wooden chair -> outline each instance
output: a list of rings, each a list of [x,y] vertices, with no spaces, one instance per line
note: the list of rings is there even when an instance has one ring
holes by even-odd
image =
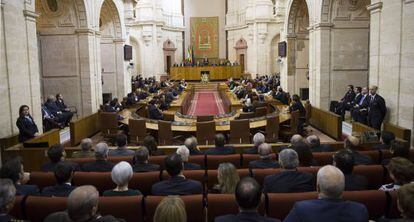
[[[278,141],[279,135],[279,124],[280,124],[279,120],[279,116],[269,116],[271,117],[266,117],[266,129],[265,133],[266,137],[266,142],[271,143],[275,143]]]
[[[164,121],[171,121],[171,122],[175,121],[175,115],[170,113],[163,112]]]
[[[147,135],[146,125],[146,121],[143,119],[137,119],[139,120],[133,119],[129,119],[129,130],[130,142],[133,143],[140,144]]]
[[[248,119],[253,118],[255,117],[255,113],[253,112],[241,112],[238,118],[239,119]]]
[[[281,130],[281,134],[284,140],[289,140],[291,136],[298,133],[298,129],[299,123],[300,114],[299,110],[291,112],[290,126],[283,126],[283,129]]]
[[[255,117],[259,117],[264,116],[267,114],[267,108],[265,107],[260,107],[256,108],[254,113],[255,115]]]
[[[120,132],[118,128],[118,114],[116,113],[101,112],[100,114],[99,112],[99,121],[100,131],[101,131],[104,138],[114,139]]]
[[[197,116],[197,122],[203,122],[214,121],[214,116],[212,115],[208,115],[206,116]]]
[[[172,123],[169,121],[160,121],[162,120],[158,121],[158,145],[169,145],[173,144],[173,140]]]
[[[250,143],[250,124],[248,119],[243,119],[245,120],[234,120],[230,121],[230,139],[229,143],[232,144],[237,144]]]
[[[196,135],[198,143],[198,144],[203,145],[209,145],[214,144],[214,139],[216,132],[216,130],[215,121],[210,121],[206,122],[197,122],[196,124],[197,130]]]

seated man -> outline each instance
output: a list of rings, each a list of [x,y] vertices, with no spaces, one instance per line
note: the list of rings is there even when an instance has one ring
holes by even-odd
[[[319,137],[315,135],[311,135],[307,137],[306,140],[309,145],[312,152],[329,152],[333,151],[330,145],[326,144],[321,144],[320,141]]]
[[[64,128],[64,126],[62,123],[58,122],[60,120],[52,114],[45,105],[41,105],[42,113],[42,120],[45,133],[46,132],[52,129],[57,128]]]
[[[157,108],[156,103],[156,99],[155,101],[154,99],[150,101],[148,105],[148,111],[150,120],[151,119],[159,120],[163,120],[163,114],[161,110]]]
[[[157,183],[153,185],[151,191],[152,195],[164,196],[169,195],[181,195],[202,194],[203,190],[202,184],[198,181],[188,179],[187,180],[183,174],[183,162],[180,155],[174,153],[169,155],[165,159],[165,168],[171,178]]]
[[[73,113],[71,111],[67,106],[64,101],[63,98],[62,94],[58,93],[57,95],[56,93],[56,100],[55,102],[60,111],[64,112],[62,113],[67,113],[68,117],[72,118],[73,117]]]
[[[16,189],[13,184],[13,182],[9,179],[0,179],[0,221],[3,222],[15,221],[12,216],[8,214],[13,208],[14,206],[15,197],[16,193]]]
[[[66,153],[63,145],[61,144],[55,144],[48,149],[47,153],[48,157],[50,160],[50,162],[46,163],[41,166],[41,171],[48,172],[54,172],[54,170],[58,162],[65,161],[66,157]],[[79,171],[80,167],[79,168],[79,164],[72,162],[68,162],[72,164],[75,171]]]
[[[196,137],[192,136],[188,138],[184,141],[184,145],[189,149],[190,153],[190,155],[200,155],[204,154],[197,148],[198,143]]]
[[[332,221],[342,221],[363,222],[367,222],[369,216],[367,208],[363,204],[355,202],[342,200],[341,196],[345,185],[343,173],[336,167],[329,165],[323,167],[318,171],[317,178],[317,187],[319,198],[315,200],[297,201],[283,222],[309,222]]]
[[[109,156],[132,156],[136,153],[132,150],[127,149],[127,136],[124,134],[120,134],[116,136],[116,139],[117,149],[111,150],[109,152]]]
[[[367,115],[368,117],[368,108],[370,101],[370,97],[368,94],[368,89],[367,87],[363,87],[361,93],[359,100],[354,100],[353,106],[351,110],[351,114],[353,118],[354,121],[359,122],[364,124],[368,124]]]
[[[253,137],[253,141],[254,147],[249,149],[245,149],[244,148],[243,153],[248,154],[257,154],[258,152],[258,147],[265,142],[265,137],[262,133],[258,132]]]
[[[180,146],[176,151],[176,153],[180,155],[183,161],[184,166],[184,170],[201,170],[201,166],[197,164],[187,162],[190,155],[189,149],[185,146]]]
[[[160,170],[160,166],[157,164],[152,164],[148,163],[149,156],[149,152],[147,148],[145,146],[141,146],[138,150],[136,150],[133,160],[133,167],[132,167],[134,172],[143,172],[158,171]]]
[[[71,185],[74,170],[73,169],[73,165],[67,162],[59,162],[56,166],[54,170],[54,174],[57,184],[54,186],[49,186],[44,188],[41,193],[42,195],[49,196],[65,197],[69,196],[70,192],[73,191],[76,187]]]
[[[70,122],[73,115],[71,112],[62,112],[57,106],[54,100],[55,100],[55,97],[53,96],[49,96],[47,100],[44,105],[45,105],[50,112],[56,117],[57,117],[57,121],[65,126],[68,126]]]
[[[277,222],[281,220],[265,217],[259,214],[257,210],[261,200],[262,196],[262,191],[260,186],[253,178],[249,177],[245,177],[238,182],[236,188],[235,195],[237,203],[239,207],[239,213],[236,215],[229,214],[229,215],[220,216],[215,218],[215,222],[239,221],[260,222]]]
[[[94,156],[94,152],[91,150],[92,146],[92,140],[90,138],[86,138],[82,140],[80,145],[81,147],[81,151],[76,151],[72,153],[72,158],[81,158],[92,157]]]
[[[345,139],[344,144],[345,149],[349,149],[352,153],[354,157],[355,161],[355,165],[368,165],[373,163],[372,159],[370,156],[362,154],[356,150],[359,148],[360,144],[360,140],[356,137],[352,136],[349,136]]]
[[[368,182],[366,177],[362,175],[357,175],[352,173],[354,166],[354,156],[353,156],[351,151],[349,150],[344,149],[335,153],[333,157],[333,165],[340,169],[344,175],[345,177],[345,191],[365,190],[368,189]]]
[[[313,175],[309,173],[296,171],[299,164],[298,154],[294,150],[290,149],[283,149],[279,154],[279,163],[283,171],[279,173],[272,175],[266,176],[264,180],[264,187],[263,189],[265,193],[289,193],[306,192],[315,191],[315,179]]]
[[[20,158],[16,157],[8,161],[1,167],[0,172],[0,178],[13,180],[12,181],[16,189],[16,195],[37,195],[39,192],[39,188],[35,185],[30,185],[24,184],[29,181],[30,177],[29,173],[24,172],[24,167]]]
[[[348,90],[344,96],[340,101],[336,109],[336,113],[342,117],[342,120],[344,120],[345,111],[350,109],[352,107],[352,103],[354,100],[356,95],[354,91],[354,86],[352,85],[348,85]]]
[[[382,131],[381,134],[381,141],[380,139],[381,144],[376,145],[372,148],[379,150],[389,150],[391,147],[391,141],[392,143],[395,139],[395,137],[394,133],[385,131]]]
[[[112,162],[107,161],[108,155],[108,145],[105,143],[98,143],[95,147],[94,153],[95,157],[95,161],[93,162],[88,162],[83,164],[82,167],[82,171],[87,172],[111,172],[112,169],[114,165]]]
[[[249,168],[251,169],[256,168],[260,169],[273,168],[278,168],[279,166],[279,164],[276,160],[272,160],[271,154],[272,152],[272,148],[270,144],[264,143],[259,146],[258,151],[260,156],[260,160],[257,160],[249,162]]]
[[[230,147],[225,147],[226,139],[224,135],[222,134],[216,134],[215,137],[215,148],[211,148],[205,151],[204,153],[207,155],[222,155],[231,154],[235,154],[235,150],[234,147],[228,146]]]

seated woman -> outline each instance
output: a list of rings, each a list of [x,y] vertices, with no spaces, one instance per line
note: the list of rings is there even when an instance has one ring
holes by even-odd
[[[163,151],[158,149],[157,144],[154,137],[152,136],[146,136],[143,141],[142,144],[142,146],[144,146],[149,150],[150,156],[156,156],[165,155]]]
[[[16,124],[19,130],[19,142],[24,142],[39,135],[38,127],[37,126],[29,112],[29,107],[26,105],[21,105],[19,109],[19,117],[16,122]]]
[[[382,185],[379,189],[379,190],[386,191],[393,191],[397,190],[402,186],[409,183],[413,182],[414,178],[414,164],[407,159],[399,157],[396,157],[391,159],[387,167],[390,177],[393,181],[393,183]]]
[[[131,166],[128,162],[122,161],[114,166],[111,173],[111,177],[113,181],[117,186],[116,188],[112,190],[108,190],[104,191],[103,196],[133,196],[142,195],[142,193],[138,190],[129,189],[128,184],[131,179],[133,175],[133,171]]]
[[[218,183],[213,188],[213,192],[215,192],[225,194],[225,193],[230,194],[234,194],[236,186],[240,179],[238,174],[234,165],[230,163],[221,163],[218,168],[218,176],[217,174]]]

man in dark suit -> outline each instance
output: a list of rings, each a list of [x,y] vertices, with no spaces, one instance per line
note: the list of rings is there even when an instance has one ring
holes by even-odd
[[[48,172],[54,172],[54,170],[58,162],[65,161],[66,155],[66,154],[65,150],[62,144],[55,144],[48,149],[47,154],[50,161],[51,162],[46,163],[41,166],[41,171]],[[72,162],[68,162],[71,164],[72,164],[75,171],[79,171],[81,169],[80,168],[79,164]]]
[[[157,164],[152,164],[148,163],[149,156],[149,152],[147,148],[145,146],[141,146],[135,153],[133,160],[133,167],[132,167],[134,172],[145,172],[158,171],[160,170],[160,166]]]
[[[264,193],[285,193],[306,192],[315,191],[315,179],[313,175],[309,173],[303,172],[298,172],[297,168],[299,164],[298,154],[294,150],[290,149],[283,149],[279,154],[279,164],[283,170],[279,173],[271,175],[265,177],[264,182]]]
[[[184,145],[189,149],[190,153],[190,155],[203,155],[203,151],[202,153],[197,147],[198,143],[196,137],[192,136],[188,138],[184,141]]]
[[[368,165],[373,164],[373,161],[371,157],[367,155],[361,154],[361,153],[357,151],[360,145],[360,140],[356,137],[352,136],[348,136],[345,140],[344,143],[344,147],[345,149],[349,149],[351,151],[355,161],[355,165]]]
[[[55,102],[57,106],[61,112],[66,114],[68,119],[69,118],[71,119],[73,117],[73,113],[71,111],[67,106],[64,101],[63,98],[62,94],[58,93],[57,95],[56,93],[56,100]]]
[[[283,90],[281,86],[279,86],[278,85],[277,90],[273,96],[273,98],[279,100],[282,104],[287,105],[288,105],[289,101],[288,103],[288,97],[287,95]]]
[[[48,110],[46,106],[42,105],[41,105],[43,125],[44,128],[43,128],[45,132],[46,132],[54,128],[64,128],[64,125],[58,122],[58,118],[57,118]]]
[[[344,149],[335,153],[333,157],[333,165],[340,169],[344,175],[345,177],[345,191],[349,191],[364,190],[368,189],[368,182],[366,177],[362,175],[353,174],[354,163],[355,161],[351,151],[349,150]]]
[[[156,107],[156,99],[155,101],[154,99],[150,101],[148,105],[148,111],[150,120],[151,119],[159,120],[163,120],[163,114],[161,110]]]
[[[340,101],[338,104],[337,110],[337,114],[341,116],[344,121],[345,110],[350,110],[351,106],[352,108],[352,103],[354,100],[356,95],[354,91],[354,86],[352,85],[348,85],[348,90],[344,96]]]
[[[382,131],[381,134],[381,144],[376,145],[372,148],[378,150],[389,150],[391,146],[391,141],[392,143],[395,139],[395,137],[394,133],[386,131]]]
[[[188,161],[190,154],[189,149],[185,146],[181,146],[177,148],[176,153],[180,155],[183,161],[184,166],[184,170],[200,170],[202,169],[200,165],[188,162]]]
[[[257,210],[261,200],[262,196],[262,191],[260,185],[253,178],[249,177],[245,177],[238,182],[236,188],[235,195],[237,203],[239,207],[239,213],[236,215],[231,214],[217,217],[215,218],[215,222],[233,222],[238,221],[261,222],[279,222],[280,220],[272,218],[268,218],[263,216],[259,214]]]
[[[19,109],[19,117],[16,122],[16,126],[18,127],[19,131],[19,142],[24,142],[35,137],[39,135],[39,131],[37,126],[29,112],[29,107],[26,105],[21,105]]]
[[[127,136],[124,134],[120,134],[116,136],[116,140],[117,148],[113,150],[109,151],[109,156],[131,156],[131,157],[136,153],[132,150],[127,149]]]
[[[333,151],[331,146],[328,144],[321,144],[320,141],[319,137],[315,135],[311,135],[306,138],[306,141],[309,145],[312,152],[329,152]]]
[[[351,115],[353,118],[353,120],[364,124],[367,124],[368,109],[370,101],[370,96],[368,95],[368,91],[367,87],[363,87],[361,92],[360,97],[356,102],[354,99],[353,107],[351,111]]]
[[[54,100],[55,100],[55,97],[53,96],[49,96],[47,100],[44,104],[51,113],[56,117],[57,117],[57,122],[58,122],[66,126],[67,125],[69,125],[69,121],[70,122],[73,115],[72,113],[68,112],[63,112],[59,109]]]
[[[66,162],[59,162],[56,166],[54,171],[54,175],[57,183],[55,186],[50,186],[46,187],[43,189],[41,194],[45,196],[67,197],[76,187],[71,185],[74,170],[73,169],[73,165],[70,164]]]
[[[202,184],[198,181],[188,179],[187,180],[183,174],[183,162],[180,155],[175,153],[168,155],[165,159],[165,168],[171,178],[157,183],[153,185],[151,191],[152,195],[166,196],[167,195],[182,195],[201,194],[203,191]]]
[[[0,172],[0,178],[8,179],[12,180],[13,183],[16,189],[16,195],[37,195],[39,192],[39,188],[35,185],[30,185],[24,184],[29,181],[30,174],[24,172],[24,168],[21,160],[20,157],[16,157],[8,161],[1,167]]]
[[[264,143],[260,145],[258,149],[258,152],[260,156],[260,160],[257,160],[249,162],[249,169],[253,169],[255,168],[260,169],[273,168],[277,168],[279,167],[279,163],[275,160],[272,160],[271,154],[272,152],[272,148],[270,144]]]
[[[205,151],[204,153],[207,155],[222,155],[231,154],[235,154],[235,150],[234,147],[229,146],[227,147],[225,146],[226,140],[225,136],[222,134],[216,134],[215,137],[215,148],[211,148]]]
[[[284,222],[309,222],[332,221],[339,221],[367,222],[369,218],[368,210],[363,204],[355,202],[342,200],[341,196],[344,189],[344,174],[334,166],[328,165],[323,167],[318,171],[317,178],[317,187],[319,198],[314,200],[297,201],[290,212],[284,220]]]
[[[381,126],[387,112],[386,104],[384,98],[377,94],[378,87],[376,86],[371,86],[369,90],[370,90],[370,101],[368,109],[368,115],[369,125],[375,129],[380,130],[381,130]]]
[[[84,163],[82,166],[82,171],[87,172],[111,172],[114,165],[112,162],[107,161],[108,155],[108,145],[105,143],[99,143],[95,146],[94,153],[95,157],[95,161],[93,162]]]

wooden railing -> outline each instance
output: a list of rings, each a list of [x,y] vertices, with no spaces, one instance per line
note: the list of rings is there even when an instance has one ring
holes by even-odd
[[[59,129],[53,129],[49,131],[40,135],[41,136],[36,137],[24,142],[24,143],[26,147],[30,147],[30,143],[31,144],[47,143],[49,145],[46,147],[49,147],[53,145],[61,143],[60,142],[60,134]],[[38,147],[37,145],[36,147]]]
[[[333,138],[337,140],[341,139],[342,135],[342,121],[340,116],[328,111],[323,110],[315,107],[311,107],[311,113],[310,124],[314,127]]]
[[[71,122],[70,125],[71,142],[71,146],[75,146],[79,144],[80,143],[82,139],[90,137],[94,135],[99,132],[99,128],[98,113],[95,113],[88,116],[82,118],[76,121]]]
[[[411,130],[398,126],[394,124],[388,123],[384,123],[384,127],[383,130],[386,131],[394,133],[395,137],[406,141],[408,141],[409,144],[411,141]]]

